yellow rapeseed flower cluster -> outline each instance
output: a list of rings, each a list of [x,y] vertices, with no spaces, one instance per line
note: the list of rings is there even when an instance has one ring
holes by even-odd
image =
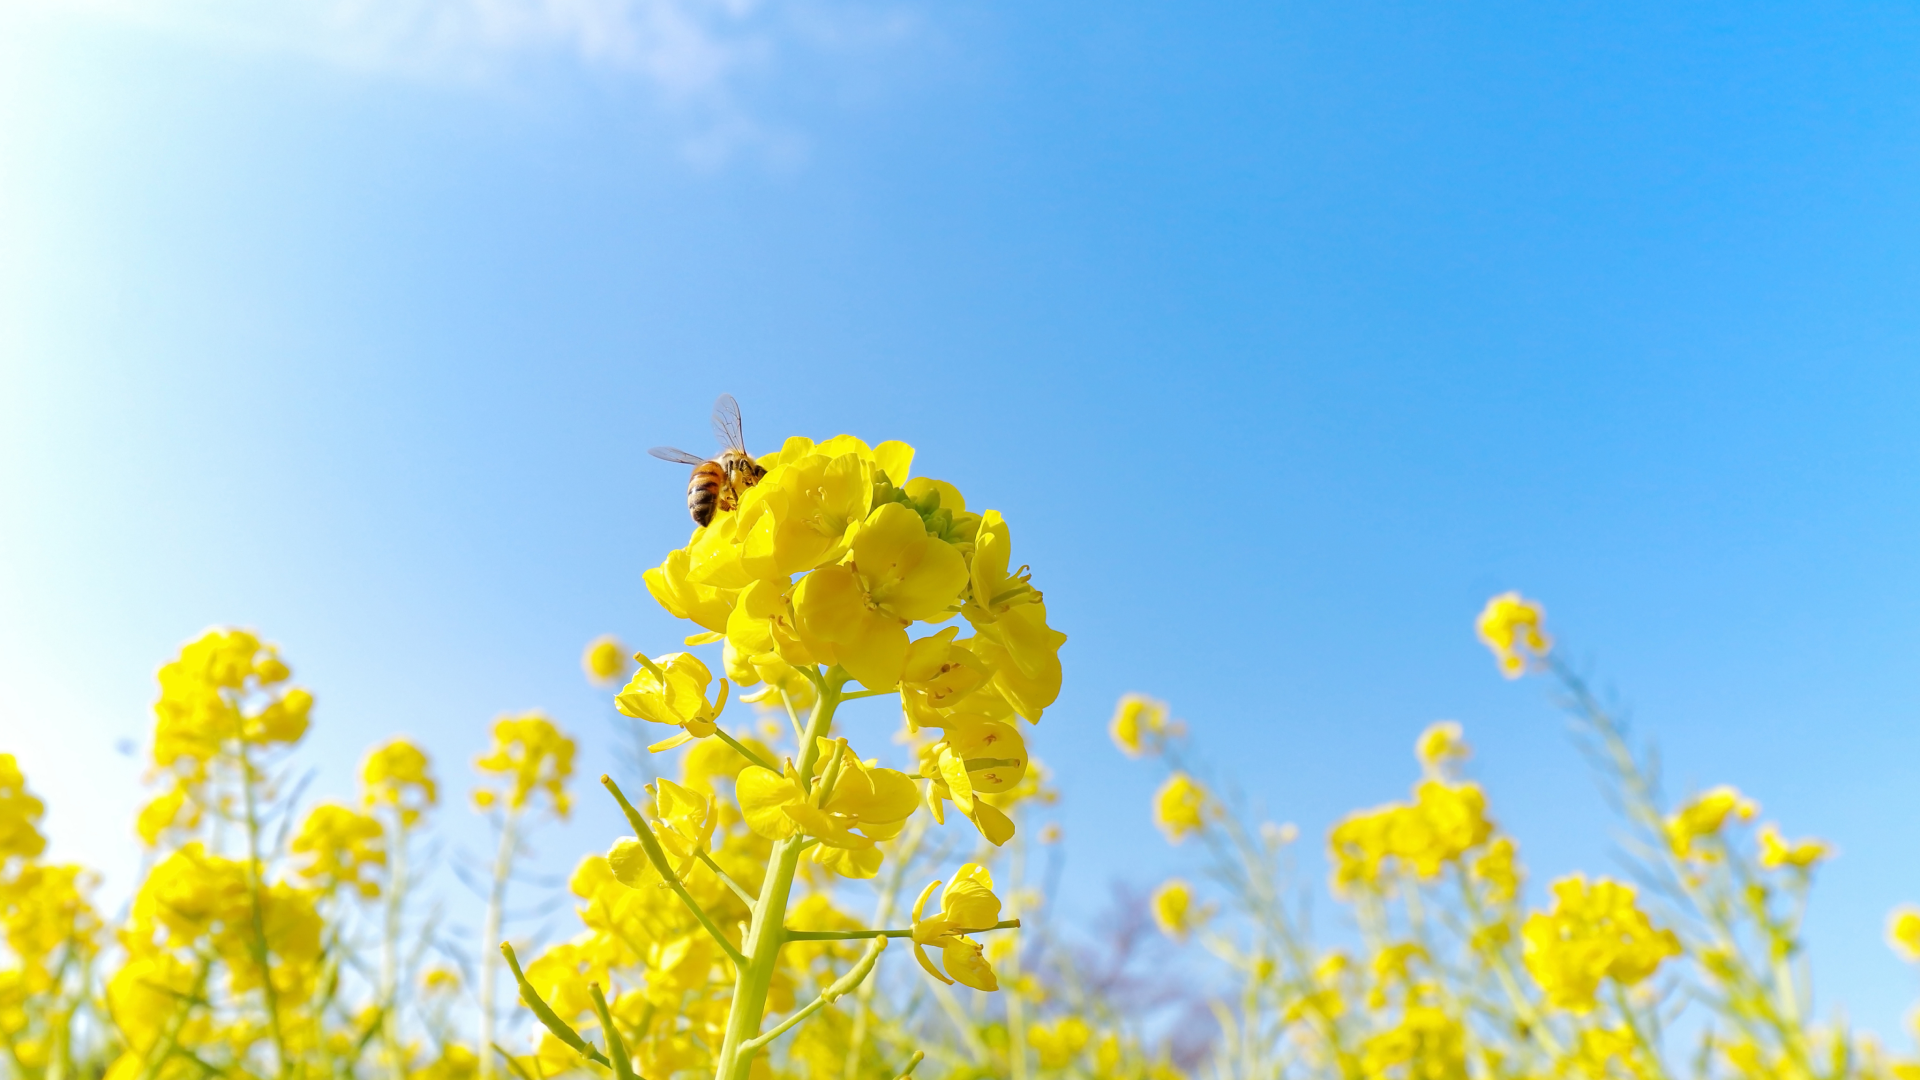
[[[0,753],[0,862],[10,859],[32,859],[44,852],[46,840],[37,827],[45,809],[44,803],[27,790],[25,779],[13,754]]]
[[[1786,839],[1775,825],[1769,824],[1762,827],[1758,835],[1761,850],[1759,858],[1761,866],[1768,869],[1788,867],[1803,871],[1833,856],[1833,845],[1814,837],[1795,841]]]
[[[910,476],[913,448],[894,441],[873,448],[849,435],[817,443],[797,436],[758,462],[769,471],[732,512],[723,513],[645,577],[649,588],[667,611],[725,637],[726,672],[739,685],[795,686],[794,669],[837,666],[870,691],[902,690],[918,727],[1018,716],[1034,721],[1059,693],[1061,634],[1048,627],[1044,600],[1024,568],[1010,570],[1011,533],[998,511],[973,513],[952,484]],[[974,634],[928,645],[910,659],[912,625],[945,623],[959,614]]]
[[[1155,823],[1172,843],[1178,844],[1189,835],[1203,830],[1213,806],[1212,796],[1203,785],[1184,772],[1175,771],[1160,787],[1153,798],[1153,815]]]
[[[1328,840],[1334,863],[1334,882],[1337,890],[1376,889],[1395,872],[1409,871],[1427,881],[1487,842],[1494,834],[1494,825],[1486,815],[1486,797],[1477,785],[1428,779],[1415,786],[1413,802],[1389,804],[1352,815],[1335,827]]]
[[[1109,734],[1116,746],[1129,757],[1139,757],[1150,749],[1158,739],[1176,731],[1167,703],[1143,695],[1130,693],[1122,696],[1109,725]]]
[[[606,635],[592,640],[583,652],[582,666],[590,681],[598,685],[606,685],[616,683],[625,677],[632,667],[627,648],[613,635]]]
[[[542,714],[530,713],[519,716],[504,717],[493,723],[491,748],[474,762],[480,772],[500,778],[503,786],[476,788],[474,804],[482,810],[502,806],[513,812],[525,808],[537,797],[559,817],[567,817],[572,803],[565,786],[572,775],[576,744]]]
[[[1209,912],[1197,903],[1192,886],[1183,879],[1173,878],[1163,883],[1155,889],[1150,899],[1150,909],[1155,923],[1163,933],[1178,940],[1184,940],[1207,919]]]
[[[1494,653],[1503,674],[1515,679],[1525,672],[1529,658],[1545,657],[1551,648],[1551,639],[1543,630],[1544,614],[1539,604],[1524,598],[1516,592],[1507,592],[1490,599],[1477,620],[1476,627],[1479,637]]]
[[[438,785],[431,773],[430,761],[425,751],[408,739],[396,738],[370,751],[363,761],[361,772],[363,803],[370,809],[389,808],[405,826],[411,826],[438,803]]]
[[[275,649],[245,630],[215,628],[183,648],[179,656],[159,671],[161,695],[157,703],[152,758],[155,776],[169,781],[165,789],[142,809],[136,829],[149,847],[158,846],[169,832],[184,834],[201,825],[203,813],[212,808],[208,792],[220,789],[225,772],[260,769],[269,757],[299,742],[307,730],[314,697],[307,691],[286,685],[292,674]]]
[[[1890,916],[1886,935],[1889,945],[1901,958],[1910,962],[1920,963],[1920,908],[1901,906]]]
[[[1664,960],[1681,954],[1680,942],[1671,931],[1657,929],[1637,906],[1633,887],[1603,878],[1591,882],[1577,874],[1553,883],[1554,906],[1549,912],[1530,915],[1523,929],[1526,965],[1555,1007],[1581,1012],[1592,1010],[1602,980],[1609,980],[1628,988],[1651,975]]]
[[[304,857],[304,863],[298,870],[299,876],[328,894],[347,886],[369,899],[379,896],[380,884],[375,874],[386,866],[386,833],[381,823],[370,815],[339,804],[326,803],[312,809],[292,842],[291,849],[296,858]]]
[[[79,866],[41,862],[47,844],[41,828],[45,804],[29,791],[16,757],[0,753],[0,946],[0,1045],[16,1074],[56,1067],[68,1055],[50,1039],[87,998],[90,987],[74,973],[89,970],[101,947],[101,921],[90,900],[96,877]]]
[[[1759,812],[1758,805],[1730,786],[1721,786],[1712,789],[1687,802],[1666,818],[1665,826],[1666,838],[1675,855],[1685,859],[1712,859],[1716,857],[1716,847],[1703,842],[1717,839],[1730,819],[1744,822],[1752,820]]]

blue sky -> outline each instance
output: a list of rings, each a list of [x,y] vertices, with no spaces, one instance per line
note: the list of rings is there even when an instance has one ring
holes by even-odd
[[[1149,828],[1150,773],[1111,752],[1103,725],[1122,690],[1170,698],[1216,763],[1311,839],[1347,810],[1399,796],[1413,779],[1410,740],[1431,719],[1459,718],[1479,748],[1475,769],[1541,882],[1575,867],[1605,868],[1611,822],[1540,686],[1500,681],[1469,627],[1485,596],[1512,587],[1544,599],[1563,641],[1631,704],[1678,790],[1736,782],[1787,827],[1837,842],[1812,921],[1822,997],[1889,1034],[1919,986],[1880,943],[1887,909],[1920,898],[1920,718],[1916,458],[1920,16],[1897,4],[944,4],[784,0],[398,5],[377,25],[332,0],[299,0],[266,17],[224,0],[182,2],[159,16],[116,0],[33,0],[0,8],[0,734],[50,801],[55,851],[128,874],[138,768],[112,747],[145,731],[156,664],[206,624],[244,623],[278,641],[321,701],[309,755],[334,791],[363,747],[397,729],[423,738],[457,779],[496,714],[541,706],[587,740],[586,770],[607,766],[604,707],[578,676],[580,644],[603,631],[660,652],[677,638],[638,576],[685,536],[680,472],[643,456],[657,442],[702,448],[714,394],[736,393],[759,447],[790,433],[909,439],[922,470],[1005,512],[1068,643],[1066,692],[1033,739],[1065,790],[1069,907],[1095,911],[1115,878],[1143,884],[1189,864]],[[543,848],[562,864],[621,830],[592,798]]]

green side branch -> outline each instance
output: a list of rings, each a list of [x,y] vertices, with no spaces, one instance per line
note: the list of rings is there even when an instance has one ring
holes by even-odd
[[[651,862],[670,887],[736,966],[746,966],[748,958],[723,933],[703,907],[687,890],[664,853],[650,825],[631,803],[610,776],[603,775],[600,780],[617,801]]]
[[[518,987],[521,999],[551,1033],[589,1061],[611,1069],[614,1063],[558,1016],[530,984],[527,980],[510,943],[502,942],[500,948]]]

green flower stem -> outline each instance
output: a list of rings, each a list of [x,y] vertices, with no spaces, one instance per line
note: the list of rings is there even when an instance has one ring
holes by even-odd
[[[408,884],[407,849],[408,831],[402,809],[395,807],[388,843],[390,857],[388,880],[383,898],[381,952],[378,992],[381,1040],[387,1054],[390,1080],[406,1080],[406,1055],[402,1050],[397,1014],[400,943],[405,896]]]
[[[743,1048],[752,1051],[762,1048],[822,1008],[855,989],[870,973],[887,942],[886,937],[876,937],[852,968],[823,991],[811,1002],[797,1010],[775,1027],[743,1044]]]
[[[947,984],[933,981],[928,988],[953,1026],[975,1065],[984,1069],[991,1060],[991,1050],[985,1043]]]
[[[266,934],[262,895],[264,887],[261,842],[261,824],[255,780],[256,773],[243,738],[236,753],[242,769],[247,850],[247,881],[252,935],[251,950],[260,969],[262,992],[267,1010],[279,1076],[290,1075],[293,1065],[288,1049],[280,1013],[277,988],[272,978],[271,947]]]
[[[890,863],[885,883],[881,889],[873,921],[880,926],[891,920],[907,873],[926,834],[927,816],[918,814],[910,824],[906,834],[888,855]],[[869,981],[862,984],[856,996],[843,1080],[858,1080],[862,1058],[872,1017],[872,1001],[877,988],[877,981]]]
[[[524,808],[510,806],[504,815],[493,867],[487,906],[483,926],[483,945],[501,939],[505,910],[506,893],[519,843],[519,826]],[[480,1043],[489,1046],[495,1042],[495,993],[496,963],[491,954],[483,951],[478,982]],[[479,1080],[492,1080],[496,1074],[492,1060],[483,1054],[478,1067]]]
[[[1006,1047],[1012,1080],[1028,1080],[1030,1074],[1027,1020],[1024,996],[1016,989],[1006,996],[1005,1003],[1008,1034]],[[1010,988],[1017,988],[1021,979],[1019,942],[1015,941],[1013,948],[1008,949],[1003,964],[1006,982]],[[1026,844],[1014,846],[1011,852],[1011,877],[1013,881],[1024,881],[1026,877]]]
[[[1603,763],[1619,788],[1618,800],[1628,819],[1644,831],[1652,857],[1647,868],[1664,877],[1664,884],[1695,910],[1712,944],[1728,958],[1731,968],[1719,978],[1744,1006],[1723,1010],[1727,1018],[1757,1043],[1765,1043],[1758,1026],[1771,1031],[1799,1076],[1816,1074],[1799,1026],[1783,1017],[1764,975],[1756,971],[1740,944],[1739,929],[1731,909],[1733,902],[1721,896],[1710,884],[1694,880],[1688,867],[1679,863],[1667,842],[1655,776],[1634,753],[1619,722],[1602,705],[1582,678],[1556,656],[1549,656],[1545,664],[1567,694],[1569,709],[1601,743]]]
[[[354,1042],[352,1061],[357,1063],[364,1054],[367,1047],[386,1025],[393,1012],[391,1003],[382,1003],[377,1007],[375,1012]]]
[[[188,993],[180,996],[174,1013],[169,1019],[161,1037],[149,1048],[137,1080],[151,1080],[158,1075],[165,1064],[179,1049],[180,1038],[196,1004],[206,1004],[205,995],[212,964],[211,958],[202,955],[198,963],[192,987]]]
[[[846,931],[786,931],[785,938],[790,941],[857,940],[879,938],[912,938],[912,929],[866,930]],[[956,933],[979,933],[992,930],[1018,928],[1022,925],[1020,919],[1002,920],[991,926],[952,931]]]
[[[753,764],[775,772],[780,771],[775,767],[767,762],[724,730],[716,727],[715,735],[725,743]]]
[[[634,1072],[623,1038],[615,1025],[600,985],[593,981],[588,987],[595,1011],[601,1022],[604,1036],[612,1062],[612,1066],[617,1080],[645,1080]]]
[[[523,1001],[549,1031],[588,1060],[612,1069],[613,1063],[554,1012],[527,980],[510,943],[501,942],[500,951],[505,958]]]
[[[923,1051],[916,1050],[911,1057],[896,1080],[907,1080],[926,1056]]]
[[[705,850],[696,850],[696,856],[715,873],[718,878],[739,898],[751,907],[755,900],[754,896],[738,884]]]
[[[775,842],[760,895],[755,903],[744,946],[746,962],[737,966],[735,991],[716,1071],[716,1080],[747,1080],[756,1049],[745,1044],[758,1036],[781,947],[786,942],[785,918],[793,881],[804,844],[798,836]],[[820,740],[829,733],[847,675],[836,666],[824,675],[801,668],[819,689],[819,697],[799,743],[797,769],[803,785],[807,785],[818,757]]]
[[[1651,1080],[1667,1080],[1668,1075],[1654,1040],[1649,1038],[1630,1003],[1624,988],[1615,981],[1612,988],[1615,1006],[1621,1019],[1631,1036],[1646,1066],[1646,1071],[1639,1074],[1647,1076]]]
[[[744,966],[748,959],[722,932],[702,906],[691,896],[672,867],[650,825],[631,803],[610,776],[603,775],[600,780],[618,802],[649,859],[665,881],[736,966]]]
[[[491,1047],[507,1064],[510,1071],[521,1080],[536,1080],[511,1054],[497,1043],[492,1043]]]
[[[793,733],[797,744],[805,739],[805,724],[801,721],[790,696],[783,689],[780,693],[781,702],[788,716]]]
[[[1528,1037],[1534,1039],[1549,1056],[1556,1059],[1564,1054],[1560,1043],[1531,1000],[1527,997],[1517,976],[1509,951],[1504,942],[1494,944],[1482,953],[1510,1005],[1526,1026]],[[1464,867],[1457,862],[1452,866],[1455,882],[1464,901],[1471,924],[1477,931],[1498,924],[1502,921],[1482,904]]]

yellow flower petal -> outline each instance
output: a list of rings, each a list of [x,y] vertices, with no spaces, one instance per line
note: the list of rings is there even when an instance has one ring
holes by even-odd
[[[803,801],[803,795],[796,780],[759,766],[749,766],[740,771],[736,779],[736,794],[743,817],[754,832],[771,840],[782,840],[797,834],[798,829],[793,819],[786,812],[786,807]]]

